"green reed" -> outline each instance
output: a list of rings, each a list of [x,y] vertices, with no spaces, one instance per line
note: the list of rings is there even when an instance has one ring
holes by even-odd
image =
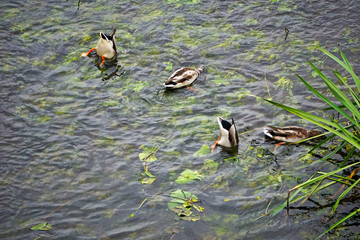
[[[342,199],[354,188],[360,189],[359,180],[356,181],[351,178],[360,168],[354,169],[356,165],[360,165],[360,161],[354,161],[350,164],[348,164],[349,159],[356,153],[356,150],[360,150],[360,114],[358,109],[360,108],[360,100],[359,96],[360,88],[360,81],[343,52],[340,51],[342,60],[319,46],[318,49],[341,66],[345,70],[345,74],[350,75],[354,83],[352,87],[349,84],[348,78],[341,75],[339,71],[333,70],[335,76],[337,81],[332,81],[317,67],[310,61],[308,61],[310,65],[325,84],[333,97],[329,98],[314,88],[305,80],[297,74],[298,78],[303,82],[308,89],[324,102],[330,106],[321,110],[324,112],[331,110],[337,115],[342,117],[346,121],[338,121],[327,113],[328,118],[323,118],[311,113],[290,107],[284,105],[270,100],[264,99],[268,102],[327,130],[326,134],[330,135],[309,151],[311,152],[328,142],[335,137],[342,139],[338,146],[333,150],[329,150],[329,154],[321,160],[326,160],[348,144],[351,144],[351,148],[347,151],[347,155],[336,170],[327,173],[319,172],[315,174],[308,180],[296,186],[289,190],[287,201],[271,211],[267,215],[274,216],[286,207],[288,215],[289,213],[289,205],[293,203],[301,201],[300,205],[312,195],[336,183],[341,183],[342,187],[333,195],[334,199],[346,186],[348,188],[338,196],[330,214],[334,213]],[[335,223],[316,238],[318,239],[345,221],[359,213],[360,208]],[[353,170],[351,175],[347,177],[336,175],[346,169]]]

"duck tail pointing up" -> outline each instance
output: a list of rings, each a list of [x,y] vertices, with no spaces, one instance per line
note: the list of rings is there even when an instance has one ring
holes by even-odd
[[[113,37],[116,32],[116,29],[113,29],[111,33],[108,35],[111,37]]]

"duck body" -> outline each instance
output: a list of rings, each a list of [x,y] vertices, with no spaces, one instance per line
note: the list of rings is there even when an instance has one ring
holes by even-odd
[[[97,55],[101,57],[102,59],[102,63],[101,61],[100,66],[102,66],[106,59],[110,59],[114,57],[117,53],[117,51],[115,41],[115,37],[114,35],[117,29],[113,29],[111,33],[109,35],[103,34],[105,33],[100,32],[100,38],[95,48],[92,48],[89,52],[85,53],[80,54],[85,57],[89,55],[92,51],[96,51]]]
[[[109,59],[115,56],[117,53],[114,35],[116,31],[116,29],[115,29],[108,35],[103,34],[105,33],[100,32],[100,38],[95,49],[98,55],[102,57],[103,56],[108,59]]]
[[[203,70],[202,68],[198,68],[196,69],[188,67],[184,67],[175,71],[163,85],[165,87],[170,89],[174,89],[183,87],[187,86],[191,84],[197,79],[199,75]]]
[[[308,130],[304,128],[295,126],[289,126],[281,128],[270,126],[268,126],[263,129],[264,134],[274,140],[282,142],[294,143],[302,140],[322,134],[322,132],[316,129]]]
[[[216,146],[216,145],[220,145],[224,147],[234,147],[238,145],[239,141],[238,133],[235,124],[233,117],[231,123],[225,120],[218,116],[217,119],[220,131],[220,135],[219,135],[218,139],[211,148],[212,152]]]

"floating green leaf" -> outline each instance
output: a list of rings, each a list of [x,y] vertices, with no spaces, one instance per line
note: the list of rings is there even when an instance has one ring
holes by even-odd
[[[143,145],[138,148],[143,149],[143,152],[139,154],[139,158],[141,161],[145,161],[152,162],[157,160],[157,157],[156,159],[155,154],[158,150],[158,148],[156,147],[152,148],[150,147],[146,147]]]
[[[195,215],[193,216],[187,216],[181,217],[182,220],[191,221],[196,221],[200,220],[200,216],[199,215]]]
[[[50,230],[52,228],[52,224],[49,224],[46,222],[42,223],[41,223],[31,228],[31,230],[39,230],[43,231]]]
[[[200,172],[189,170],[191,169],[185,169],[176,180],[176,182],[180,184],[184,184],[190,181],[197,180],[201,180],[204,176],[199,173]]]
[[[143,172],[149,177],[151,178],[155,178],[156,177],[149,172],[147,171]]]
[[[196,196],[189,192],[185,191],[179,189],[171,193],[170,196],[172,199],[169,203],[168,201],[168,206],[171,210],[175,207],[182,205],[185,201],[187,199],[191,197],[194,203],[195,202],[198,200]]]
[[[145,178],[141,179],[140,183],[141,181],[141,184],[149,184],[149,185],[153,183],[156,179],[155,177],[153,178]]]
[[[203,207],[194,205],[198,202],[198,198],[196,196],[189,192],[178,189],[170,194],[171,200],[168,204],[169,209],[175,212],[180,218],[180,219],[188,221],[196,221],[200,220],[200,216],[193,213],[193,209],[198,210],[196,211],[201,212],[203,211]]]
[[[140,180],[141,184],[152,184],[156,179],[157,178],[148,171],[146,169],[143,174],[142,172],[141,174],[141,178]]]

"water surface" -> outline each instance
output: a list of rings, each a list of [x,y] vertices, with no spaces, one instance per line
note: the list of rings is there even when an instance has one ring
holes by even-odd
[[[312,144],[285,146],[274,152],[274,144],[263,137],[262,128],[267,124],[313,126],[250,95],[269,98],[305,110],[313,110],[324,107],[301,83],[293,73],[298,73],[321,90],[325,88],[315,76],[306,61],[311,60],[329,74],[336,65],[317,51],[316,47],[321,46],[339,55],[339,49],[344,52],[355,68],[359,70],[359,1],[239,1],[161,0],[139,1],[78,1],[58,1],[14,1],[0,2],[2,66],[0,72],[1,130],[1,212],[0,239],[137,239],[312,239],[327,229],[330,225],[348,214],[353,207],[350,201],[343,203],[333,218],[324,217],[331,207],[325,200],[333,193],[327,192],[293,209],[289,217],[285,217],[285,211],[273,218],[255,219],[284,201],[288,190],[299,182],[307,180],[314,172],[335,169],[336,165],[325,163],[312,164],[321,154],[310,156],[306,155]],[[179,189],[189,192],[199,199],[204,213],[193,212],[201,218],[197,221],[180,220],[177,214],[168,208],[172,193]],[[96,45],[100,31],[108,33],[116,27],[118,58],[100,67],[98,58],[81,58],[80,55]],[[207,149],[218,137],[217,116],[235,119],[240,136],[240,143],[236,153],[217,147],[212,155]],[[204,67],[204,71],[192,86],[195,90],[164,91],[162,84],[174,70],[182,66]],[[356,219],[330,234],[330,238],[353,239],[359,232]],[[186,168],[198,172],[203,178],[182,184],[175,181]],[[149,154],[155,152],[147,169],[156,179],[150,185],[140,158]],[[29,229],[42,221],[53,225],[49,231],[34,231]],[[285,27],[290,31],[286,39]]]

